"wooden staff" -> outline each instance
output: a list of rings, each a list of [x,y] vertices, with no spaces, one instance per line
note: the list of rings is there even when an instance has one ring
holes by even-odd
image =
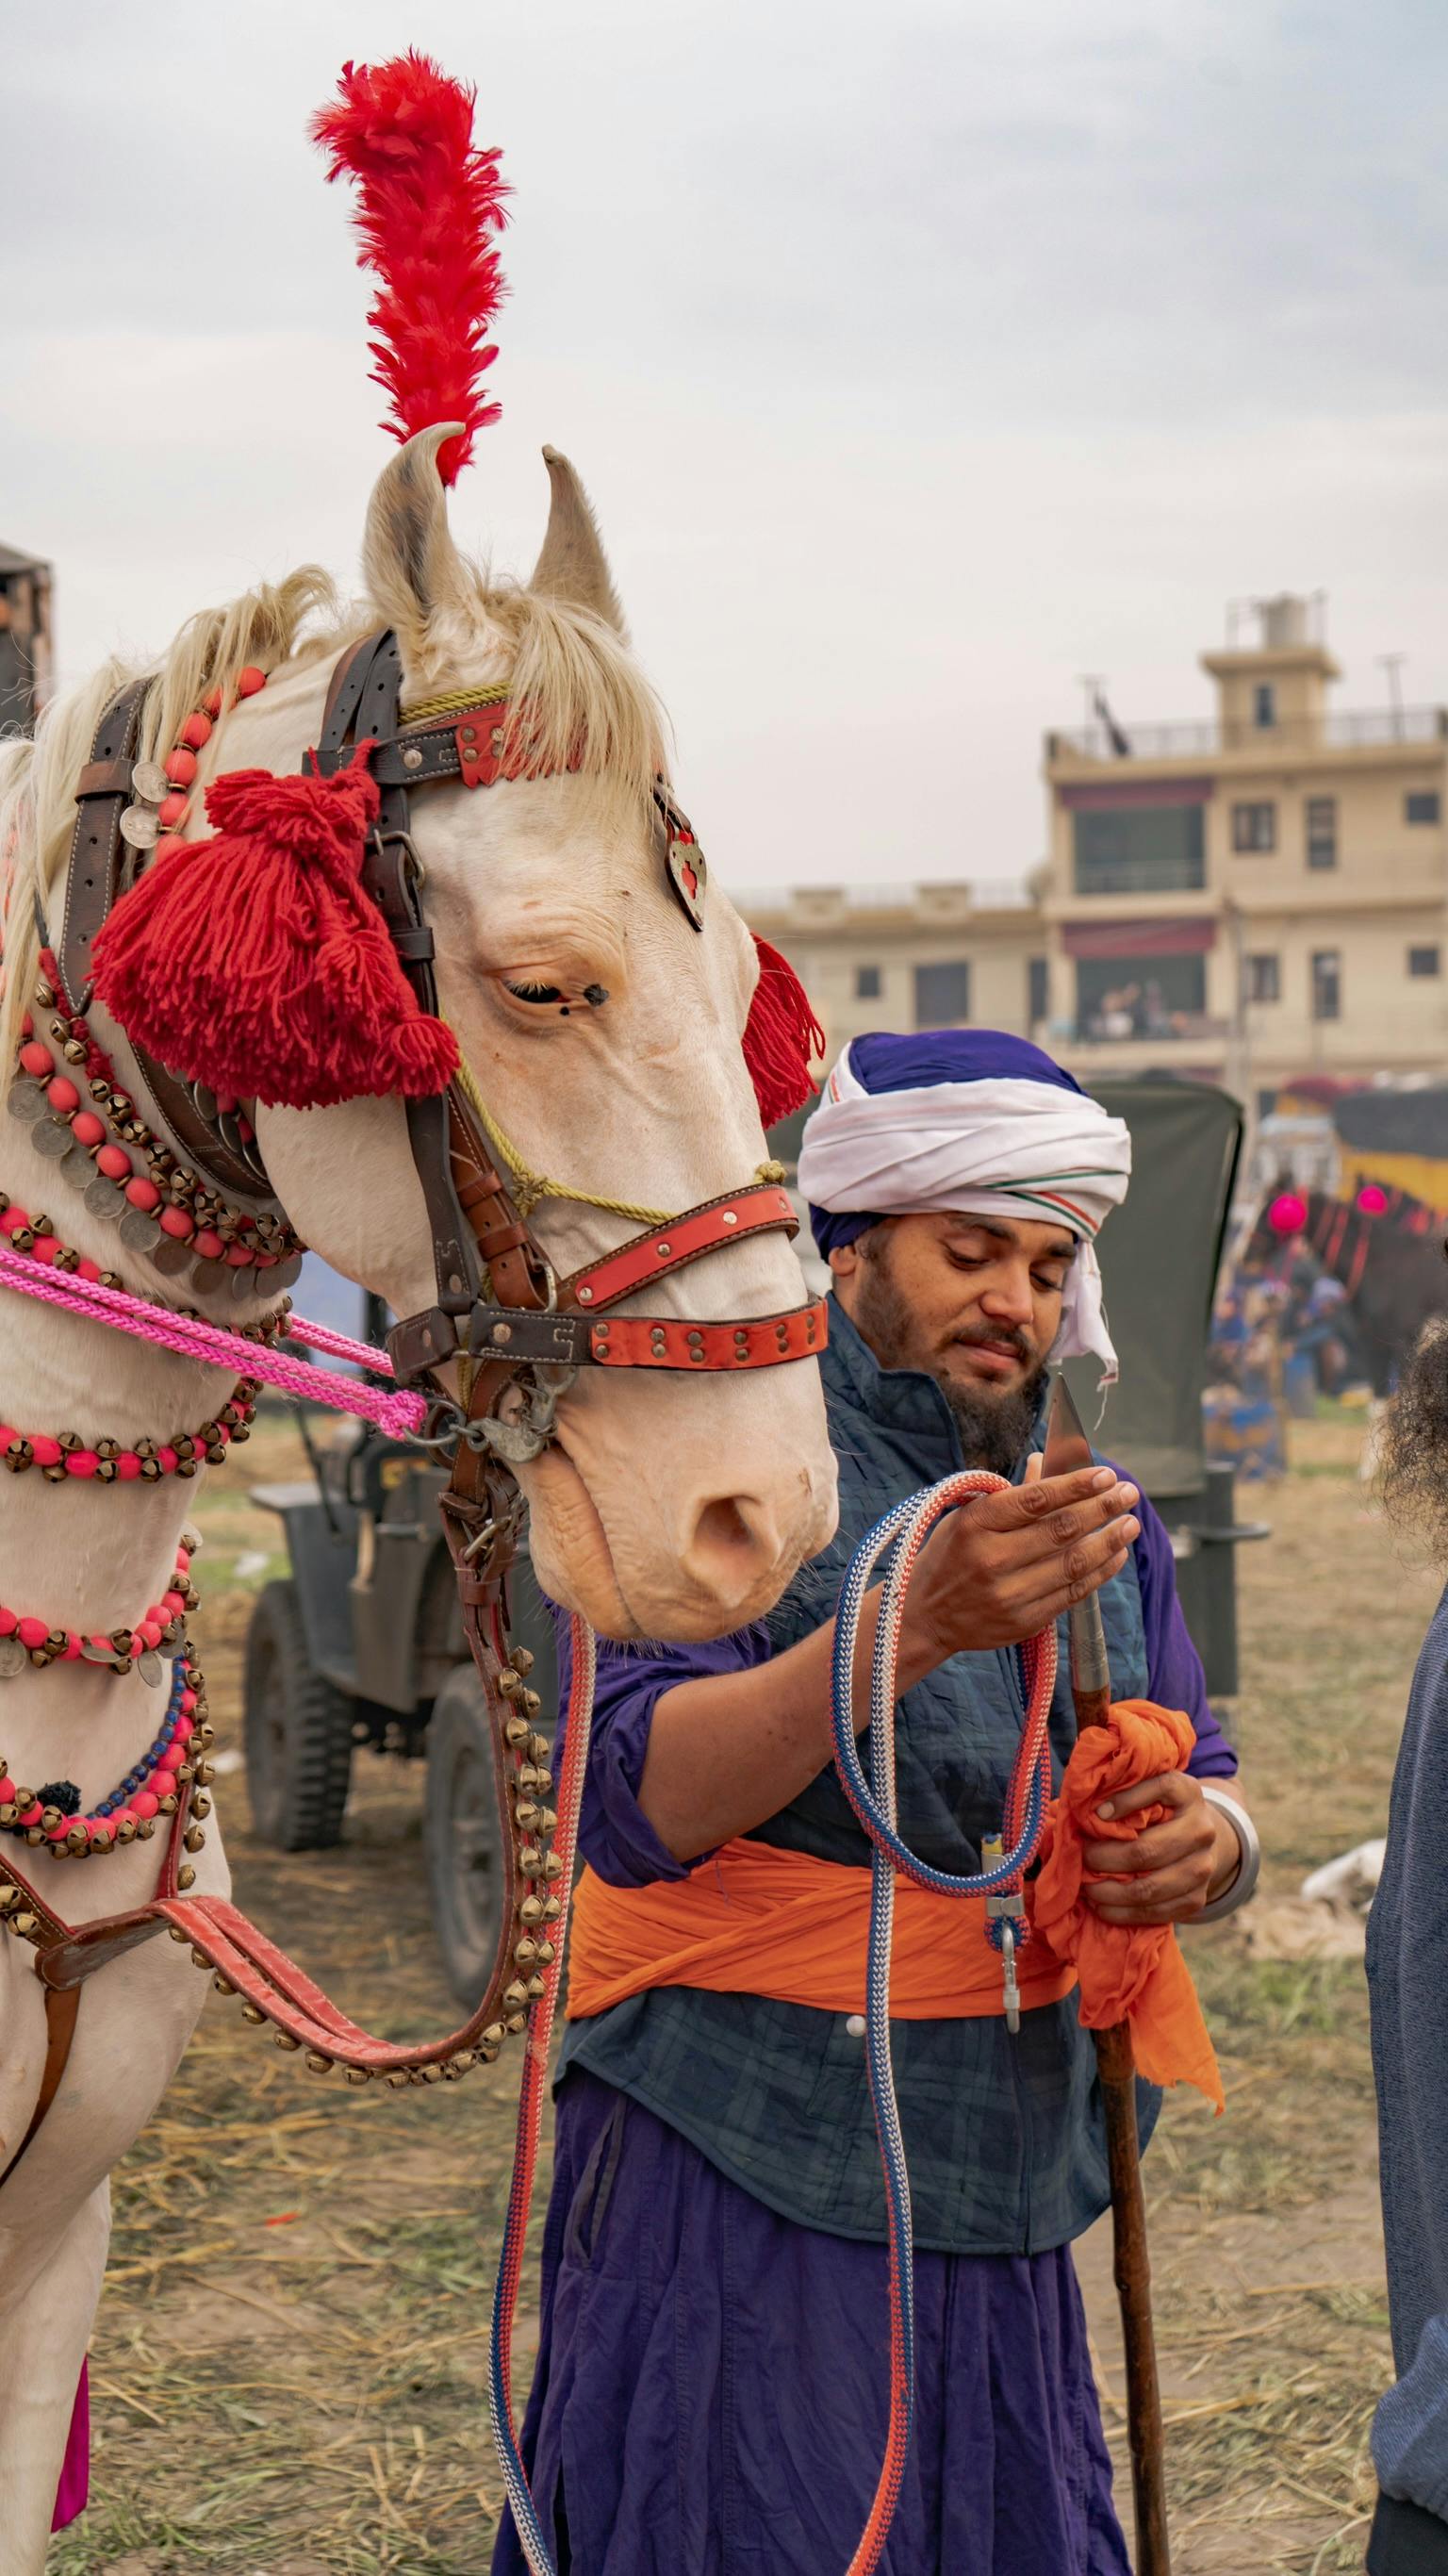
[[[1133,2049],[1129,2025],[1125,2022],[1094,2033],[1105,2119],[1112,2198],[1115,2278],[1123,2329],[1138,2576],[1170,2576],[1170,2550],[1164,2485],[1164,2437],[1150,2290],[1150,2266],[1140,2160]],[[1099,1599],[1095,1592],[1069,1611],[1070,1668],[1077,1731],[1110,1723],[1111,1677]],[[1043,1473],[1065,1474],[1092,1463],[1090,1445],[1063,1376],[1056,1377]]]

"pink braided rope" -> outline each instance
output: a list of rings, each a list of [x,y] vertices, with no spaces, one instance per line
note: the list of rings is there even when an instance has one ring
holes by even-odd
[[[418,1431],[429,1409],[425,1397],[413,1392],[390,1393],[315,1367],[206,1322],[172,1313],[122,1291],[37,1265],[6,1249],[0,1249],[0,1284],[190,1358],[210,1362],[272,1386],[293,1397],[322,1404],[369,1421],[391,1436]],[[297,1317],[287,1324],[290,1337],[331,1356],[391,1374],[387,1355]]]

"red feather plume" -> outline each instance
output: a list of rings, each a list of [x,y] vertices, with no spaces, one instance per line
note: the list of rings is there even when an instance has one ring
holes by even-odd
[[[391,399],[388,426],[401,441],[442,420],[464,420],[467,433],[439,450],[441,479],[450,485],[471,457],[474,431],[498,418],[499,406],[482,398],[482,383],[498,352],[487,335],[505,290],[496,239],[505,222],[499,151],[476,149],[472,138],[476,90],[450,78],[427,56],[411,50],[379,66],[345,64],[336,101],[313,116],[309,132],[329,160],[328,180],[345,175],[357,184],[358,265],[375,273],[381,285],[367,316],[375,365],[371,375]]]

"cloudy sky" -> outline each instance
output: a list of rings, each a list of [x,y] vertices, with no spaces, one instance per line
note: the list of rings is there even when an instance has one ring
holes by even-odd
[[[675,719],[680,789],[714,862],[734,885],[1019,875],[1041,855],[1040,731],[1077,717],[1080,672],[1103,672],[1124,719],[1208,712],[1195,652],[1221,638],[1229,598],[1324,588],[1348,706],[1384,703],[1379,653],[1403,651],[1410,700],[1448,699],[1448,12],[1435,0],[811,0],[304,0],[205,11],[174,0],[0,0],[5,106],[0,537],[54,558],[62,673],[76,677],[109,645],[157,646],[190,609],[309,556],[351,578],[368,487],[384,456],[340,191],[327,189],[303,129],[347,55],[374,59],[413,41],[477,84],[479,139],[502,144],[515,195],[496,387],[505,411],[453,498],[458,535],[521,567],[541,534],[545,438],[571,452],[592,488],[639,645]]]

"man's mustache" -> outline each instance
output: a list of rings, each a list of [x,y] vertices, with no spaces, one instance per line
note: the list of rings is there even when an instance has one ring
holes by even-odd
[[[1036,1357],[1035,1346],[1018,1327],[1000,1327],[996,1328],[968,1328],[960,1330],[950,1337],[954,1345],[967,1347],[986,1346],[1008,1349],[1029,1366]]]

